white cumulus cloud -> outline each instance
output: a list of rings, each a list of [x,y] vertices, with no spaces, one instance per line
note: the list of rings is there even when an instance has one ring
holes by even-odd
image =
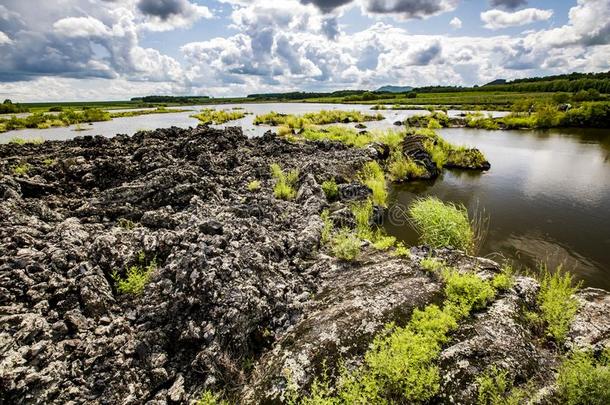
[[[462,20],[457,17],[454,17],[449,23],[452,28],[456,29],[460,29],[462,26]]]
[[[545,21],[551,18],[553,14],[553,10],[545,10],[533,8],[528,8],[513,12],[508,12],[496,9],[482,12],[480,16],[482,21],[486,24],[483,27],[494,30],[516,26],[520,26],[529,24],[540,21]]]

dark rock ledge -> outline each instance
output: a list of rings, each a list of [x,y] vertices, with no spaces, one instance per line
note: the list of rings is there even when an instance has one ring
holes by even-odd
[[[39,145],[0,145],[0,403],[128,403],[187,403],[197,399],[203,389],[224,390],[240,403],[279,402],[286,387],[285,373],[288,369],[299,387],[307,387],[324,359],[331,368],[339,358],[357,363],[376,332],[388,321],[405,322],[414,309],[439,300],[443,282],[422,270],[418,262],[428,251],[414,247],[412,259],[401,259],[368,250],[359,263],[345,264],[318,252],[322,224],[318,213],[328,205],[319,185],[332,176],[339,180],[341,190],[359,189],[348,182],[365,161],[378,157],[376,149],[356,150],[326,142],[301,145],[287,143],[269,134],[257,139],[247,139],[239,129],[215,130],[202,127],[192,130],[168,129],[111,138],[85,137],[65,142],[49,142]],[[490,364],[498,364],[518,381],[538,381],[542,397],[557,366],[557,350],[539,342],[523,320],[523,311],[534,305],[538,284],[530,278],[518,278],[514,287],[459,328],[439,358],[442,380],[439,403],[472,403],[476,395],[476,379]],[[610,296],[604,291],[586,288],[577,295],[582,304],[570,330],[565,348],[610,345]],[[137,262],[142,251],[147,260],[156,259],[159,265],[144,293],[136,297],[118,294],[110,275]],[[269,163],[301,169],[298,194],[295,202],[279,201],[272,196]],[[498,271],[498,264],[445,249],[434,253],[461,271],[475,271],[485,278]],[[15,176],[12,168],[25,162],[30,166],[26,176]],[[262,182],[261,192],[247,192],[247,184],[256,178]],[[356,194],[349,192],[333,205],[343,205]]]

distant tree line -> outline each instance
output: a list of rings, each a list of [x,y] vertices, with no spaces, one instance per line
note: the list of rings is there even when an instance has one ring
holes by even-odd
[[[567,92],[576,93],[585,90],[595,90],[601,93],[610,93],[610,72],[602,73],[573,73],[565,75],[518,79],[507,82],[495,81],[489,84],[482,86],[467,87],[455,86],[437,86],[421,87],[416,89],[417,92],[422,93],[457,92],[483,92],[498,91],[521,92]]]
[[[208,96],[164,96],[152,95],[154,96],[149,96],[132,98],[131,101],[141,102],[148,103],[166,103],[189,104],[194,104],[200,101],[204,100],[208,100],[211,98]]]
[[[10,99],[6,99],[1,105],[0,103],[0,114],[19,113],[26,112],[30,111],[27,108],[19,104],[15,103],[13,103]]]
[[[292,100],[297,100],[313,98],[340,97],[344,97],[361,95],[369,92],[365,90],[340,90],[342,91],[328,92],[297,92],[275,93],[249,94],[246,98],[255,99],[273,100],[277,99]]]

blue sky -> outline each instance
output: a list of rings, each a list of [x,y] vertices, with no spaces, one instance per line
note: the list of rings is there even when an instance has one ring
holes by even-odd
[[[305,90],[328,91],[347,88],[373,89],[386,84],[419,86],[428,85],[465,85],[482,84],[497,78],[514,78],[579,71],[610,71],[610,0],[428,0],[62,0],[40,3],[36,8],[21,0],[2,0],[0,11],[0,96],[22,101],[120,99],[149,94],[187,94],[235,96],[258,92]]]

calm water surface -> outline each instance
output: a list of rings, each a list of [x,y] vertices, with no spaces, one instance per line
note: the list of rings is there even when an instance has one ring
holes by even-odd
[[[488,235],[479,253],[500,260],[502,256],[515,262],[517,266],[534,268],[541,260],[553,267],[562,264],[590,286],[610,289],[610,131],[589,129],[538,131],[489,131],[469,129],[445,129],[439,131],[445,139],[456,144],[475,146],[483,151],[492,164],[490,172],[446,171],[443,177],[434,182],[419,182],[393,187],[393,197],[397,203],[406,206],[417,196],[432,195],[446,201],[460,202],[472,213],[483,208],[490,219]],[[417,236],[409,225],[396,226],[400,221],[385,221],[388,232],[411,244],[417,243]]]
[[[385,116],[386,120],[365,123],[370,129],[384,129],[392,127],[394,122],[418,114],[424,114],[428,111],[416,110],[405,110],[395,111],[391,110],[371,111],[372,105],[295,103],[265,103],[263,104],[231,104],[178,107],[182,109],[192,109],[192,111],[176,113],[153,114],[113,119],[114,120],[80,125],[87,131],[75,131],[75,126],[44,129],[25,129],[6,132],[0,134],[0,143],[5,143],[14,137],[29,139],[64,140],[84,135],[100,135],[111,137],[117,134],[124,134],[131,135],[141,130],[151,130],[173,126],[185,128],[198,126],[198,120],[190,116],[205,108],[210,108],[230,110],[234,108],[240,108],[248,114],[243,119],[232,121],[216,127],[241,126],[247,136],[260,136],[273,127],[263,125],[257,126],[253,125],[254,116],[274,111],[289,114],[301,114],[323,110],[354,110],[372,114],[379,112]],[[459,114],[461,111],[449,110],[448,114],[452,116]],[[505,112],[492,112],[496,117],[506,114]],[[113,112],[130,110],[112,110]],[[352,128],[356,124],[351,124]]]

